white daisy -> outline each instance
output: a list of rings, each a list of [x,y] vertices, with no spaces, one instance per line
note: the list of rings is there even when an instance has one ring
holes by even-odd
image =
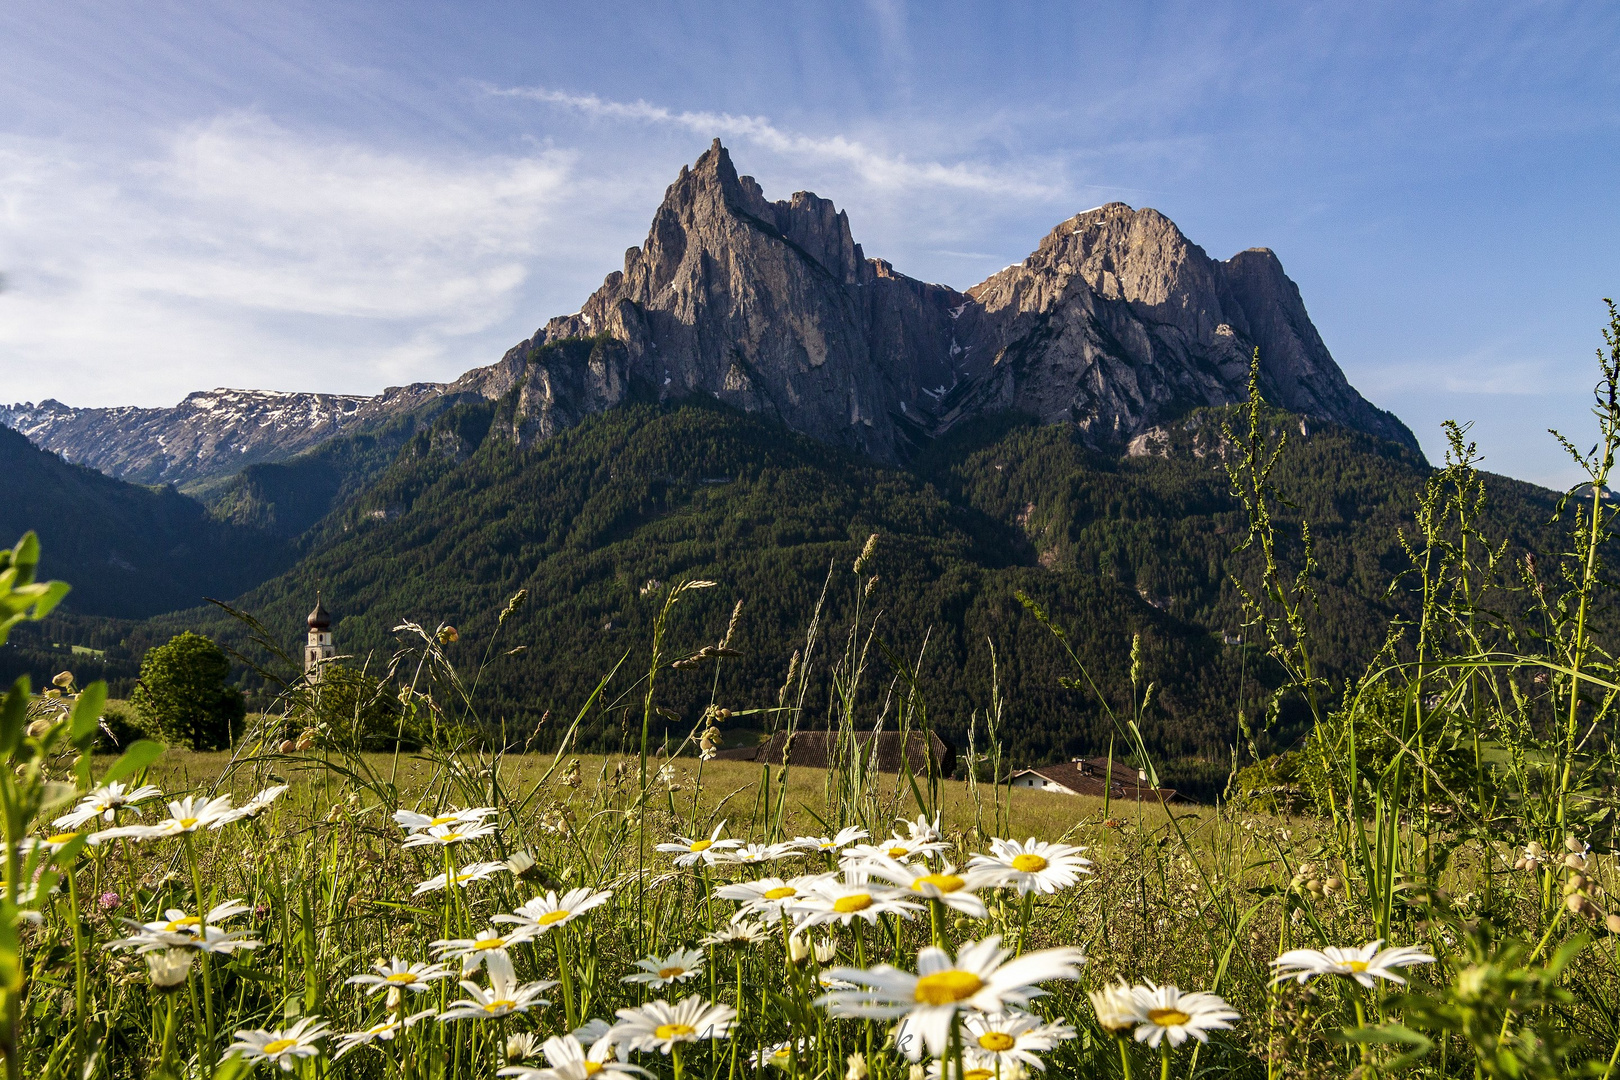
[[[119,826],[93,834],[90,838],[91,844],[98,844],[110,839],[125,837],[138,840],[159,839],[176,836],[206,828],[229,816],[234,811],[229,795],[210,799],[197,796],[191,796],[168,803],[169,816],[150,825]]]
[[[721,886],[714,893],[718,897],[739,902],[741,906],[733,916],[733,921],[745,920],[757,916],[767,922],[778,922],[787,906],[799,900],[815,883],[831,880],[831,875],[809,875],[788,880],[778,877],[771,877]]]
[[[402,843],[403,848],[438,845],[445,847],[495,834],[498,830],[495,824],[456,821],[446,824],[432,826],[412,833]]]
[[[1143,1018],[1135,1032],[1135,1040],[1156,1048],[1167,1038],[1172,1046],[1180,1046],[1190,1036],[1207,1043],[1209,1031],[1227,1029],[1241,1017],[1219,996],[1206,992],[1184,993],[1174,986],[1161,986],[1149,983],[1131,988],[1136,1006]]]
[[[78,830],[50,834],[42,837],[26,837],[18,842],[19,853],[26,858],[34,851],[41,850],[53,855],[80,838],[83,834]]]
[[[840,853],[840,862],[844,867],[857,866],[884,859],[902,862],[915,857],[922,857],[944,849],[944,844],[919,846],[904,838],[893,836],[878,843],[852,845]]]
[[[650,1077],[652,1074],[638,1066],[614,1060],[615,1048],[611,1042],[599,1039],[587,1050],[575,1035],[569,1034],[546,1039],[542,1049],[548,1067],[540,1068],[521,1066],[502,1068],[497,1075],[516,1077],[520,1080],[587,1080],[600,1074],[637,1074]]]
[[[982,871],[957,872],[951,862],[945,861],[938,871],[931,871],[925,866],[900,862],[885,858],[868,863],[866,869],[869,874],[893,883],[921,898],[939,901],[946,906],[968,917],[982,919],[988,916],[987,907],[974,891],[991,883]]]
[[[1076,884],[1081,874],[1090,873],[1090,861],[1080,855],[1081,847],[1037,841],[1033,837],[1023,843],[996,838],[992,842],[992,854],[974,855],[969,866],[995,876],[997,885],[1016,888],[1021,895],[1033,892],[1048,894]]]
[[[541,1052],[541,1039],[531,1032],[521,1032],[507,1035],[504,1047],[504,1060],[508,1062],[520,1061],[539,1056]]]
[[[801,1059],[808,1055],[814,1044],[813,1038],[807,1036],[798,1040],[796,1046],[793,1041],[784,1041],[749,1054],[748,1063],[755,1071],[766,1066],[774,1067],[785,1072],[791,1068],[795,1050]]]
[[[1087,993],[1094,1008],[1099,1025],[1111,1035],[1119,1036],[1146,1020],[1145,1015],[1139,1007],[1131,986],[1122,980]]]
[[[700,939],[702,944],[708,946],[743,945],[758,945],[767,940],[769,935],[766,927],[763,923],[744,919],[739,921],[735,919]]]
[[[415,832],[434,827],[459,823],[474,825],[482,825],[485,820],[499,812],[493,807],[481,807],[466,810],[458,809],[451,809],[437,815],[427,815],[405,810],[397,810],[392,817],[406,832]]]
[[[265,788],[256,794],[246,803],[233,809],[210,826],[213,829],[218,829],[234,821],[258,816],[271,806],[290,787],[284,784]]]
[[[1006,1012],[1009,1006],[1022,1006],[1040,992],[1036,984],[1056,979],[1076,979],[1086,958],[1083,950],[1071,946],[1034,952],[1009,960],[1010,952],[1001,948],[999,935],[963,946],[954,960],[942,949],[931,946],[919,951],[917,975],[884,964],[869,970],[838,968],[829,971],[830,976],[858,984],[867,989],[831,992],[817,1001],[832,1015],[880,1018],[906,1017],[916,1037],[900,1048],[913,1062],[921,1058],[924,1046],[936,1057],[944,1054],[953,1019],[959,1010],[994,1014]]]
[[[265,1061],[279,1065],[285,1071],[292,1071],[298,1059],[319,1055],[319,1049],[315,1042],[327,1036],[328,1025],[314,1015],[300,1020],[289,1028],[271,1031],[263,1029],[239,1030],[234,1033],[236,1041],[227,1050],[228,1055],[233,1054],[250,1063]]]
[[[773,844],[747,843],[733,849],[723,851],[716,856],[715,863],[720,864],[759,865],[788,857],[798,856],[800,852],[790,844]]]
[[[431,892],[443,890],[448,883],[458,888],[466,884],[487,879],[493,875],[508,870],[506,864],[499,862],[475,862],[462,867],[453,873],[441,873],[420,883],[413,892],[413,896],[420,896]]]
[[[834,838],[801,836],[789,842],[807,850],[831,853],[859,840],[867,838],[869,834],[866,829],[856,826],[848,826],[841,829]]]
[[[537,981],[524,984],[516,978],[510,960],[504,952],[490,952],[484,955],[490,984],[487,990],[468,980],[463,980],[460,984],[468,998],[453,1003],[437,1018],[442,1022],[470,1019],[494,1019],[548,1005],[549,1001],[539,996],[556,983],[552,981]]]
[[[1301,949],[1289,950],[1271,962],[1278,973],[1273,981],[1281,982],[1293,977],[1302,985],[1314,976],[1330,974],[1353,979],[1363,987],[1371,989],[1379,977],[1401,985],[1407,981],[1393,969],[1415,964],[1433,963],[1435,958],[1418,948],[1409,946],[1380,949],[1382,938],[1357,948],[1331,946],[1323,950]]]
[[[673,1005],[661,999],[635,1007],[616,1010],[618,1021],[604,1038],[632,1050],[653,1051],[670,1054],[676,1044],[727,1038],[737,1010],[723,1004],[711,1004],[699,996],[691,996]]]
[[[153,987],[163,994],[177,990],[185,984],[195,957],[195,951],[181,948],[175,948],[162,951],[152,951],[145,954]]]
[[[909,918],[921,908],[893,886],[871,883],[863,871],[846,869],[844,876],[816,880],[801,898],[788,905],[787,912],[803,927],[838,922],[848,927],[855,918],[861,918],[875,925],[881,914],[896,914]]]
[[[965,1047],[963,1053],[963,1065],[961,1076],[957,1076],[954,1066],[948,1068],[943,1060],[931,1060],[924,1074],[929,1080],[1023,1080],[1028,1074],[1024,1066],[1018,1062],[998,1063],[994,1056],[981,1053]]]
[[[1014,1063],[1045,1070],[1045,1063],[1037,1054],[1051,1051],[1060,1041],[1075,1037],[1075,1029],[1061,1022],[1050,1023],[1022,1011],[996,1015],[970,1013],[964,1017],[963,1043],[1003,1070]]]
[[[634,965],[642,970],[634,974],[623,977],[621,982],[646,984],[654,989],[664,987],[696,977],[703,972],[704,956],[701,950],[678,949],[664,957],[650,956],[636,961]]]
[[[180,909],[167,909],[159,919],[144,923],[126,919],[121,921],[136,931],[132,936],[108,942],[106,948],[136,948],[140,953],[171,948],[195,948],[205,945],[209,946],[206,951],[229,951],[233,948],[256,948],[259,943],[242,940],[243,931],[230,935],[215,925],[250,910],[244,903],[233,899],[217,905],[202,916],[192,916]]]
[[[707,839],[694,839],[677,836],[675,842],[656,845],[656,851],[677,854],[673,864],[678,867],[692,866],[700,862],[714,866],[722,852],[741,846],[742,841],[737,839],[719,839],[725,824],[722,820],[714,829]]]
[[[390,1013],[382,1020],[366,1029],[337,1036],[337,1047],[332,1060],[340,1059],[353,1050],[377,1041],[392,1041],[399,1032],[435,1015],[434,1010],[428,1009],[402,1018],[396,1013]]]
[[[536,896],[511,913],[493,916],[493,922],[512,924],[525,928],[535,936],[565,925],[589,911],[607,902],[613,895],[612,890],[596,891],[581,887],[570,891],[559,898],[555,891],[549,891],[545,897]]]
[[[535,933],[525,926],[504,933],[492,926],[486,928],[478,937],[463,939],[444,939],[433,941],[430,946],[442,959],[460,959],[462,963],[462,973],[466,974],[475,970],[488,959],[496,954],[506,958],[509,947],[533,940]]]
[[[154,785],[145,785],[129,791],[123,783],[114,781],[95,788],[81,799],[72,811],[54,820],[53,825],[64,828],[77,829],[98,817],[109,823],[113,822],[119,810],[130,809],[139,814],[137,804],[162,794],[161,789]]]
[[[368,994],[387,989],[396,989],[420,992],[429,990],[431,981],[451,977],[452,972],[443,965],[436,963],[413,963],[393,957],[388,963],[376,962],[372,965],[373,973],[362,973],[345,979],[345,984],[366,986]]]

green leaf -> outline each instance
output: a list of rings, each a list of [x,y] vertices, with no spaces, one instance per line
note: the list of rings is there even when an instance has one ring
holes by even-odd
[[[9,758],[21,743],[27,724],[27,706],[30,694],[30,686],[27,676],[21,676],[16,681],[0,703],[0,758]]]
[[[164,744],[151,740],[142,739],[135,742],[111,765],[103,777],[103,783],[108,783],[122,779],[150,766],[168,749]]]
[[[98,680],[83,689],[76,699],[71,712],[70,740],[78,749],[85,749],[93,740],[108,696],[107,687],[104,681]]]

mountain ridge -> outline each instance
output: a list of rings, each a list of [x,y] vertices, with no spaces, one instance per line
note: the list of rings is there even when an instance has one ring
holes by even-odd
[[[588,415],[636,399],[671,400],[700,394],[780,421],[812,437],[892,463],[902,463],[957,424],[989,412],[1012,411],[1078,427],[1089,445],[1120,451],[1147,430],[1198,407],[1232,404],[1246,392],[1249,355],[1260,348],[1262,389],[1274,403],[1314,419],[1336,422],[1418,449],[1410,430],[1352,388],[1313,327],[1297,288],[1267,248],[1214,261],[1160,212],[1113,203],[1073,216],[1053,229],[1030,256],[963,292],[899,273],[856,243],[846,212],[809,191],[771,202],[752,176],[739,175],[718,138],[667,190],[644,240],[573,314],[553,318],[493,364],[470,370],[454,381],[391,388],[374,397],[227,390],[194,393],[172,409],[74,409],[53,401],[0,408],[0,421],[68,459],[136,482],[196,484],[255,463],[284,460],[338,435],[366,431],[439,400],[497,399],[519,389],[514,431],[521,442],[548,437]],[[568,337],[600,340],[586,362],[569,366],[541,350]]]

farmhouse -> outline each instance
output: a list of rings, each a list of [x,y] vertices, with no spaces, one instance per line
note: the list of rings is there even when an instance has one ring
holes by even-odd
[[[1145,773],[1117,759],[1099,758],[1076,758],[1071,761],[1017,771],[1011,776],[1010,786],[1049,791],[1063,794],[1167,802],[1181,800],[1174,789],[1149,787]]]

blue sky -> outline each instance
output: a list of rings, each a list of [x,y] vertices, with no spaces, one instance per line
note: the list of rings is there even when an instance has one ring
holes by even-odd
[[[1472,420],[1489,469],[1553,485],[1575,479],[1544,429],[1557,426],[1587,444],[1603,298],[1620,291],[1620,7],[1610,4],[920,4],[160,3],[50,2],[0,5],[0,398],[92,405],[173,403],[190,390],[225,386],[370,393],[399,382],[446,379],[495,358],[554,314],[570,312],[641,239],[666,184],[718,134],[773,198],[809,188],[848,209],[857,240],[907,273],[964,288],[1025,255],[1063,217],[1113,199],[1164,211],[1215,258],[1261,245],[1276,250],[1333,353],[1361,392],[1404,418],[1436,459],[1442,419]]]

